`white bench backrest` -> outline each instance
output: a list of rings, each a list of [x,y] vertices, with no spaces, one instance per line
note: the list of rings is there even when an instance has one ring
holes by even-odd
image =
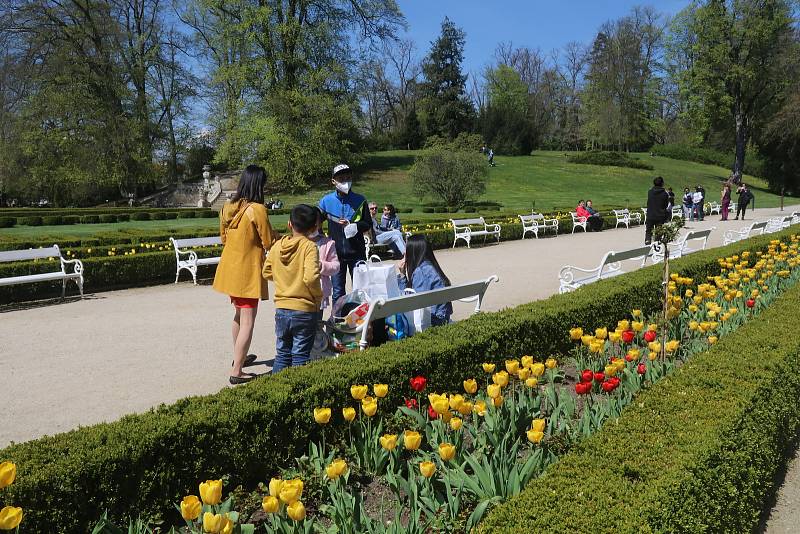
[[[763,234],[763,230],[767,227],[768,221],[763,221],[761,222],[757,222],[752,224],[750,229],[750,233],[757,230],[761,230]]]
[[[573,222],[585,222],[585,217],[578,216],[576,212],[570,212],[571,216],[572,216]]]
[[[684,242],[697,239],[704,239],[707,241],[713,228],[712,229],[693,231],[689,232],[684,238]]]
[[[199,246],[205,246],[222,245],[221,237],[217,236],[212,237],[181,239],[170,238],[176,248],[181,248]]]
[[[532,219],[533,220],[544,221],[545,219],[544,215],[540,213],[534,213],[530,216]]]
[[[386,300],[380,299],[372,302],[368,321],[389,317],[396,314],[408,312],[478,295],[482,297],[491,281],[497,280],[495,276],[489,279],[463,284],[407,295]]]
[[[535,215],[519,215],[520,218],[523,223],[531,223],[537,220],[539,218]]]
[[[606,254],[604,261],[604,265],[621,262],[626,260],[641,259],[647,257],[651,252],[651,246],[646,246],[619,252],[612,251]]]
[[[453,225],[461,227],[465,226],[476,225],[485,225],[485,221],[483,217],[468,219],[450,219]]]
[[[22,261],[54,257],[61,258],[59,247],[56,244],[51,247],[46,248],[6,251],[0,252],[0,262]]]

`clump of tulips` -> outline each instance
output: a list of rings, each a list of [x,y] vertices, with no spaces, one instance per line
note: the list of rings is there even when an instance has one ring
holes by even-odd
[[[0,511],[0,530],[4,530],[8,531],[18,529],[23,517],[23,511],[21,507],[5,506]],[[15,481],[16,477],[17,468],[14,463],[7,461],[3,461],[0,465],[0,490],[9,486]]]

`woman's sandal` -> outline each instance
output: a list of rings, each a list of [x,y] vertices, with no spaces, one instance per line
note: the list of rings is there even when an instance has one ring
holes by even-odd
[[[245,359],[243,363],[243,367],[246,367],[252,365],[257,359],[257,355],[253,354],[248,354]],[[233,360],[231,366],[233,366],[235,362]]]
[[[246,383],[256,378],[256,375],[248,374],[240,377],[236,376],[229,376],[229,381],[231,385],[237,385]]]

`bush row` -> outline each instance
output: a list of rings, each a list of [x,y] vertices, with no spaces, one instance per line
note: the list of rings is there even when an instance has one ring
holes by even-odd
[[[26,509],[25,527],[33,532],[47,531],[57,523],[61,532],[86,532],[101,511],[108,509],[112,518],[121,519],[135,514],[177,520],[172,503],[196,489],[198,480],[228,476],[231,488],[239,484],[250,487],[277,474],[278,469],[304,453],[309,439],[319,439],[319,429],[310,413],[317,406],[342,407],[351,384],[388,383],[391,394],[381,402],[382,409],[390,414],[408,393],[407,377],[422,372],[438,388],[455,390],[461,388],[462,375],[451,372],[454,368],[482,377],[480,365],[489,354],[497,356],[531,354],[541,358],[551,354],[564,354],[572,347],[567,330],[574,325],[590,327],[611,325],[635,306],[649,314],[659,307],[660,265],[589,285],[576,292],[493,313],[478,314],[468,319],[360,353],[351,353],[255,380],[249,384],[212,395],[192,397],[114,422],[96,425],[8,447],[0,452],[1,459],[14,461],[18,467],[17,483],[7,489],[9,501]],[[719,249],[699,252],[673,262],[675,270],[699,280],[718,271],[716,258],[747,250],[759,250],[788,232],[759,237]],[[135,275],[134,264],[146,255],[109,260],[110,270],[128,269],[128,276]],[[326,438],[330,440],[344,429],[330,427]],[[640,451],[624,447],[613,450],[636,454]],[[174,259],[160,268],[169,273]]]
[[[567,161],[571,163],[634,168],[635,169],[654,170],[653,166],[638,159],[632,157],[627,153],[611,151],[601,151],[594,150],[590,151],[574,153],[567,156]]]
[[[9,250],[44,247],[52,246],[55,242],[63,249],[74,247],[123,246],[130,244],[135,244],[154,242],[167,242],[170,237],[181,238],[206,237],[218,235],[218,230],[207,228],[192,228],[144,230],[130,228],[123,231],[114,231],[95,234],[91,237],[61,236],[42,236],[32,240],[22,239],[0,239],[0,250]]]
[[[755,532],[765,501],[773,489],[776,473],[785,465],[787,449],[800,427],[800,337],[796,336],[796,311],[800,303],[800,287],[791,289],[760,316],[704,353],[695,357],[672,376],[641,394],[624,412],[616,424],[608,424],[552,466],[519,495],[493,511],[483,523],[481,532],[605,532]]]
[[[214,210],[182,210],[178,211],[139,211],[131,213],[122,213],[114,214],[110,213],[79,215],[31,215],[16,217],[0,217],[0,227],[25,226],[41,226],[87,224],[126,222],[130,220],[139,221],[196,218],[215,218],[219,216]]]
[[[652,154],[668,158],[719,166],[728,169],[732,168],[735,155],[707,148],[693,147],[681,144],[665,144],[663,145],[654,145],[650,150]],[[763,165],[763,161],[756,155],[749,153],[745,161],[744,172],[752,176],[764,176]]]
[[[109,214],[114,215],[140,213],[176,212],[186,210],[199,211],[215,211],[208,208],[165,208],[143,207],[105,207],[101,208],[0,208],[0,217],[47,216],[73,216],[96,215]]]

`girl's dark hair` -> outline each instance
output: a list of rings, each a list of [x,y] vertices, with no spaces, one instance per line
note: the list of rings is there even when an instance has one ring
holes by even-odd
[[[317,224],[319,225],[324,219],[323,213],[321,209],[317,206],[313,206],[316,211],[317,217]]]
[[[384,207],[388,209],[391,217],[395,217],[396,215],[396,210],[393,204],[385,204],[385,206]]]
[[[443,272],[434,255],[431,247],[427,239],[424,235],[413,235],[408,238],[406,243],[405,264],[405,275],[408,281],[412,283],[414,271],[425,261],[429,261],[442,279],[446,287],[452,284]]]
[[[265,168],[255,165],[250,165],[242,172],[236,192],[232,200],[237,201],[241,199],[247,200],[251,202],[264,204],[264,189],[267,178]]]

